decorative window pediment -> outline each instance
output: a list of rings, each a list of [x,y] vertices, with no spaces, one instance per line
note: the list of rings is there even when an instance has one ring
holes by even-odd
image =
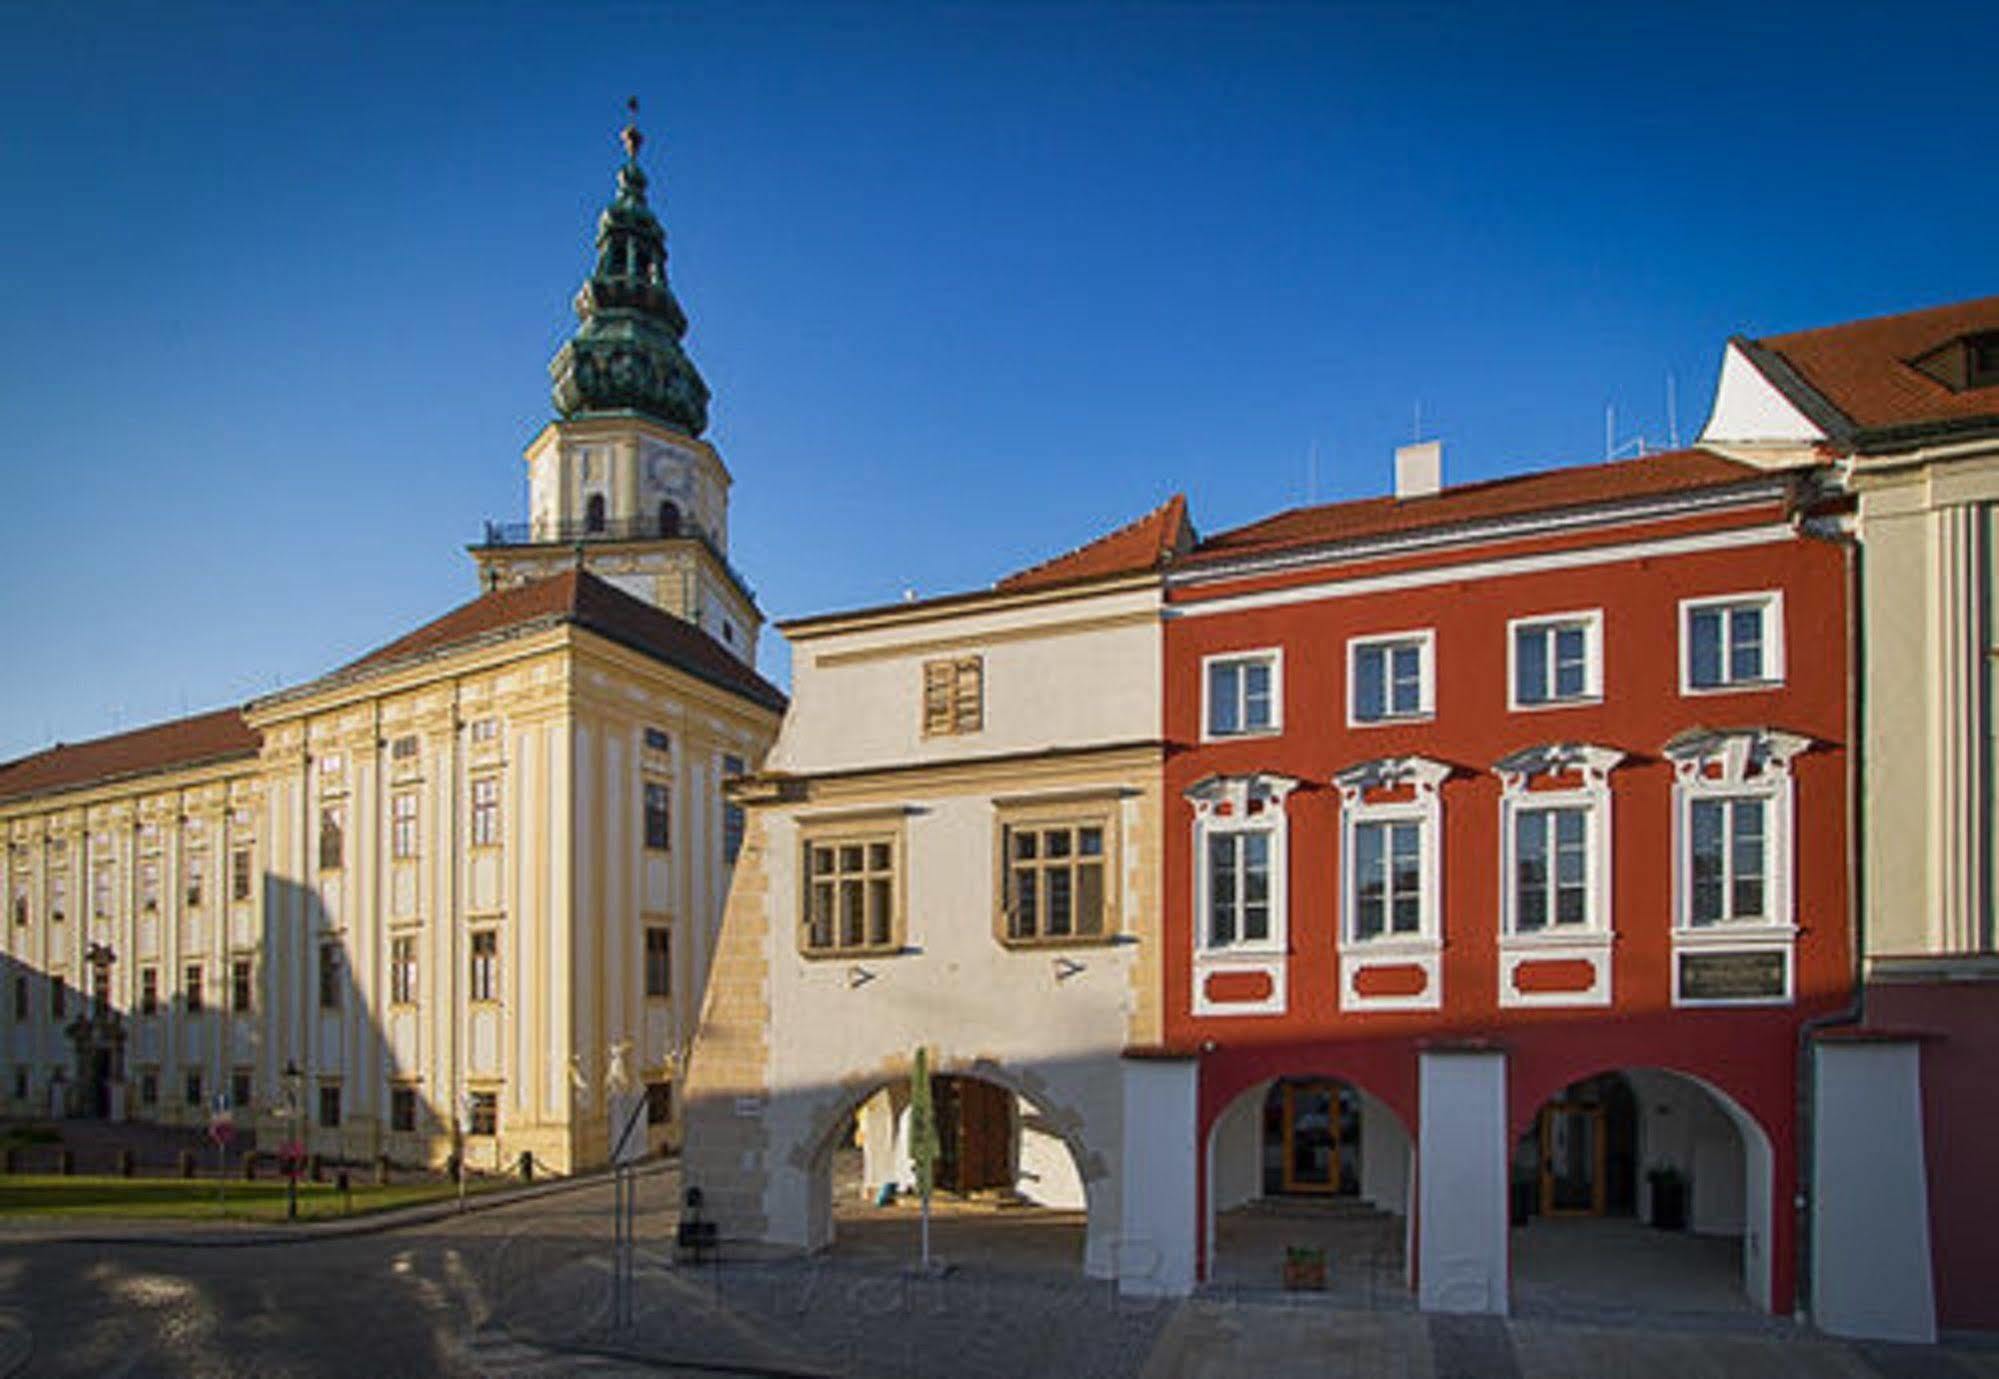
[[[1184,795],[1193,807],[1198,821],[1216,820],[1249,821],[1265,815],[1281,814],[1286,797],[1303,782],[1279,773],[1258,772],[1245,775],[1205,777],[1188,788]]]
[[[1757,727],[1728,729],[1694,728],[1676,735],[1664,748],[1665,755],[1673,763],[1678,781],[1686,785],[1742,786],[1789,777],[1791,761],[1813,745],[1809,737],[1779,729]]]
[[[1341,793],[1343,803],[1350,807],[1366,802],[1367,796],[1376,792],[1412,789],[1419,800],[1434,797],[1440,784],[1451,775],[1453,768],[1447,763],[1416,755],[1373,759],[1357,764],[1335,774],[1331,780]]]
[[[1536,778],[1577,775],[1584,787],[1599,788],[1605,784],[1609,773],[1625,760],[1626,754],[1618,749],[1582,743],[1559,742],[1528,747],[1511,753],[1494,763],[1493,768],[1509,794],[1530,791]]]

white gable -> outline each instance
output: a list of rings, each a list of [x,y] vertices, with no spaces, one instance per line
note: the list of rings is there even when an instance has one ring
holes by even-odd
[[[1828,437],[1769,381],[1736,344],[1731,343],[1726,350],[1712,410],[1698,441],[1704,445],[1759,444],[1814,444]]]

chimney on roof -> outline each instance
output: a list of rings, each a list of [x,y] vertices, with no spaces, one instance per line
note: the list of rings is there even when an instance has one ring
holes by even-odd
[[[1397,447],[1395,454],[1395,498],[1403,500],[1433,495],[1440,491],[1442,478],[1441,441],[1431,441]]]

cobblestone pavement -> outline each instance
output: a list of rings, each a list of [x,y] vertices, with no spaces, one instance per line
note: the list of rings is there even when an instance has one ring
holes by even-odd
[[[1271,1298],[1196,1299],[1177,1310],[1141,1373],[1141,1379],[1453,1379],[1999,1379],[1999,1349],[1857,1345],[1808,1334],[1758,1333],[1684,1325],[1666,1329],[1639,1324],[1613,1327],[1352,1311]]]
[[[1174,1305],[1134,1303],[1029,1253],[1013,1260],[983,1259],[962,1222],[954,1239],[960,1266],[941,1277],[912,1271],[860,1231],[850,1231],[848,1249],[818,1259],[762,1258],[682,1269],[669,1256],[677,1182],[670,1172],[643,1181],[631,1325],[610,1325],[609,1188],[593,1188],[379,1233],[295,1244],[210,1247],[0,1243],[0,1379],[20,1374],[59,1376],[577,1375],[762,1376],[766,1379],[984,1379],[989,1376],[1059,1379],[1345,1379],[1999,1379],[1999,1349],[1860,1346],[1768,1328],[1578,1324],[1567,1319],[1490,1320],[1335,1307],[1326,1300],[1250,1292]]]

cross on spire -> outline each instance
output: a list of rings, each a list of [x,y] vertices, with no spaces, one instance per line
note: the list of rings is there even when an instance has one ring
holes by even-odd
[[[617,171],[616,195],[598,219],[595,267],[575,299],[580,328],[551,363],[556,407],[563,418],[640,411],[697,438],[706,426],[709,390],[680,344],[688,323],[666,280],[667,253],[663,228],[647,202],[648,177],[637,162],[643,136],[637,126],[639,102],[635,95],[625,102],[631,122],[620,132],[627,159]]]
[[[626,107],[629,117],[629,122],[621,132],[620,137],[629,159],[636,161],[640,149],[644,141],[644,136],[637,126],[637,121],[640,107],[638,99],[635,95],[627,98]]]

